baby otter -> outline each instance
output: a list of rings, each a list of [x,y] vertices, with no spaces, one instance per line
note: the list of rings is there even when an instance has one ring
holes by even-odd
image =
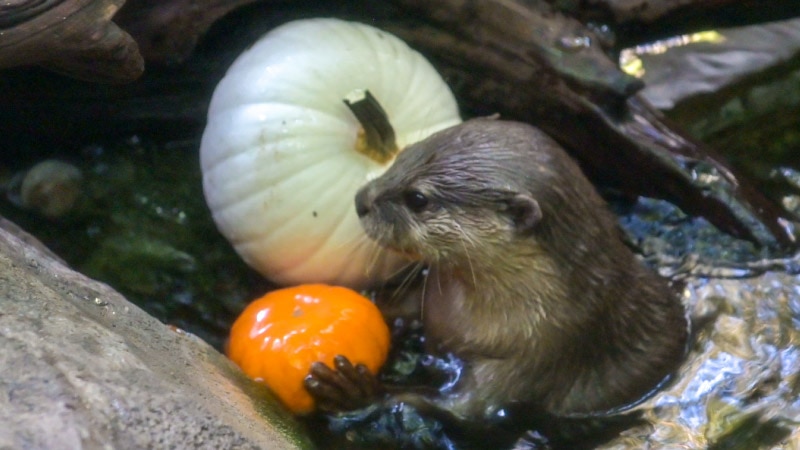
[[[367,235],[389,249],[421,259],[430,266],[421,307],[427,351],[434,355],[453,355],[465,363],[456,384],[433,394],[402,392],[394,398],[444,412],[458,420],[480,422],[490,418],[501,409],[521,404],[554,416],[598,415],[635,402],[652,390],[679,366],[684,354],[688,329],[684,308],[665,281],[640,264],[635,255],[623,244],[617,222],[575,162],[548,135],[526,124],[488,119],[474,119],[436,134],[404,150],[386,173],[363,187],[356,196],[356,209]],[[331,381],[333,371],[320,366],[312,370],[308,389],[322,400],[331,400],[320,386],[336,384],[347,378],[361,384],[351,366],[337,364],[339,381]]]

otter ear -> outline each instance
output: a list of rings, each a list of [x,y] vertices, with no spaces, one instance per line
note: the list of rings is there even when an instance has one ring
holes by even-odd
[[[518,232],[522,234],[526,234],[532,232],[535,227],[542,219],[542,211],[537,201],[529,195],[517,194],[508,201],[508,211]]]

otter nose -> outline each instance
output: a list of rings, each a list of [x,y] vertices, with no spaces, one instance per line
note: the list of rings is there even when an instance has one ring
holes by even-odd
[[[368,188],[361,188],[357,193],[355,197],[355,206],[358,217],[363,217],[369,213],[372,207],[372,197],[369,192]]]

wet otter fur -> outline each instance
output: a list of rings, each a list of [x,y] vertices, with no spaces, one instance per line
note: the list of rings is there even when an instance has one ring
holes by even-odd
[[[617,222],[576,163],[549,136],[526,124],[488,119],[474,119],[436,134],[402,152],[387,173],[365,185],[356,196],[356,209],[367,235],[386,248],[416,257],[430,265],[420,304],[427,351],[435,355],[451,354],[464,362],[464,369],[455,386],[432,394],[407,392],[394,395],[397,399],[449,414],[459,421],[486,421],[503,408],[525,404],[537,411],[556,416],[603,414],[635,402],[658,386],[683,360],[687,338],[687,322],[683,306],[665,281],[644,267],[622,240]]]

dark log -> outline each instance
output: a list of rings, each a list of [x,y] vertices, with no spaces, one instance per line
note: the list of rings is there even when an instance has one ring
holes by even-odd
[[[455,81],[464,106],[481,113],[501,112],[502,116],[526,121],[537,125],[569,149],[594,179],[627,192],[670,200],[689,213],[703,216],[725,232],[769,246],[795,246],[797,238],[793,224],[797,219],[765,197],[710,149],[691,139],[633,93],[639,85],[637,81],[622,73],[600,45],[606,41],[592,29],[541,4],[534,9],[514,0],[485,0],[480,2],[407,0],[398,0],[402,5],[432,21],[428,27],[393,27],[394,32],[435,58],[446,75]]]
[[[38,64],[78,79],[105,82],[125,82],[134,80],[143,72],[144,64],[135,41],[110,20],[125,0],[22,0],[3,3],[0,7],[0,69],[18,66]]]
[[[579,1],[545,0],[553,6],[585,23],[595,23],[610,27],[616,35],[618,48],[623,48],[640,43],[691,32],[728,27],[749,25],[786,19],[800,16],[800,4],[795,0],[597,0]]]
[[[193,52],[199,38],[205,34],[211,25],[229,12],[235,9],[259,0],[129,0],[127,4],[122,8],[116,18],[140,45],[140,50],[148,62],[167,64],[177,64],[185,61]]]

